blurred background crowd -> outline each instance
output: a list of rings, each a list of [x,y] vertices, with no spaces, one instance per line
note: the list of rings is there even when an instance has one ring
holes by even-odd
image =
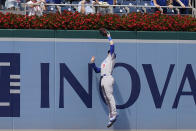
[[[82,1],[76,0],[0,0],[0,7],[1,11],[5,12],[20,13],[28,14],[29,16],[34,15],[42,16],[45,13],[53,12],[57,12],[61,13],[63,10],[67,10],[73,12],[77,11],[84,14],[95,13],[110,13],[121,14],[125,14],[133,12],[149,13],[153,13],[157,11],[161,11],[161,13],[168,14],[175,14],[190,15],[194,12],[196,0],[94,0],[96,1],[90,0],[80,0]]]

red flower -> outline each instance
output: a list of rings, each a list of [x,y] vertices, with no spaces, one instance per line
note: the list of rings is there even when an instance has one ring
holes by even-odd
[[[174,31],[196,31],[196,19],[189,16],[179,16],[181,15],[174,16],[162,15],[159,11],[154,14],[130,13],[132,14],[124,15],[120,16],[115,14],[106,14],[108,15],[95,14],[83,15],[77,12],[75,13],[65,11],[61,14],[44,14],[43,16],[39,17],[35,16],[19,15],[7,13],[5,14],[0,13],[0,24],[1,28],[15,28],[38,29],[63,29],[86,30],[95,30],[101,28],[99,27],[104,27],[109,29],[112,30],[144,30],[156,30],[163,31],[167,30]]]

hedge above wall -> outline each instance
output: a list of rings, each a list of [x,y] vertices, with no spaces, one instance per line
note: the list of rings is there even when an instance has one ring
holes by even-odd
[[[105,28],[109,30],[120,31],[181,31],[196,32],[196,18],[192,17],[188,15],[185,16],[181,15],[170,15],[162,14],[158,11],[152,14],[144,13],[138,13],[134,12],[126,15],[108,14],[103,15],[101,14],[90,14],[86,15],[76,12],[71,12],[64,10],[61,14],[55,13],[45,14],[39,17],[37,16],[33,16],[14,14],[8,13],[4,14],[0,12],[0,29],[37,29],[60,30],[97,30],[101,28]]]
[[[99,39],[103,39],[105,38],[100,35],[98,30],[45,30],[17,29],[0,29],[0,37],[8,37],[27,38],[80,38]],[[159,31],[110,31],[113,39],[148,39],[161,40],[159,39],[168,40],[196,40],[196,32],[179,32]]]

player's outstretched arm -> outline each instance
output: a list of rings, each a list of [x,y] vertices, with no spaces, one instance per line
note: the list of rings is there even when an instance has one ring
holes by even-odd
[[[100,73],[101,69],[101,68],[96,67],[95,62],[94,64],[95,60],[95,56],[92,56],[91,60],[91,64],[93,68],[96,73]]]
[[[114,43],[112,39],[109,31],[107,31],[107,36],[111,46],[112,45],[114,44]]]
[[[110,45],[110,54],[112,55],[114,52],[114,43],[112,39],[109,31],[107,31],[107,35]]]

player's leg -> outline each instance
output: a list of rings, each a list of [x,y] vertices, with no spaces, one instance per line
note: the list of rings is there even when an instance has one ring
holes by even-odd
[[[107,97],[106,92],[104,86],[106,84],[106,80],[102,78],[101,81],[101,87],[102,93],[106,102],[106,103],[108,106],[109,111],[109,115],[108,115],[110,119],[110,117],[111,109],[109,103],[110,105],[109,100]]]
[[[104,88],[106,96],[108,100],[108,104],[110,111],[110,119],[113,118],[115,118],[117,114],[116,107],[115,98],[114,100],[113,91],[113,85],[114,81],[112,77],[107,77],[105,83]]]
[[[104,85],[104,89],[106,96],[106,97],[108,100],[108,106],[110,111],[109,120],[108,124],[107,125],[108,128],[111,127],[116,120],[117,116],[116,105],[115,100],[113,94],[113,85],[114,81],[113,77],[109,77],[105,79],[107,80],[106,81]]]

